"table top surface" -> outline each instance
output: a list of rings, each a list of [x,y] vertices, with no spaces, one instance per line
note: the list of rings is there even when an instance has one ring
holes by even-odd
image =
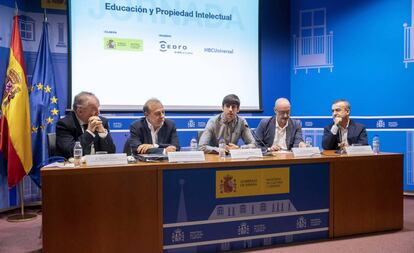
[[[219,167],[254,166],[262,166],[278,164],[282,165],[289,164],[317,163],[321,163],[344,160],[351,160],[382,159],[386,157],[403,156],[403,154],[395,153],[382,153],[374,155],[354,155],[338,154],[331,150],[322,152],[321,156],[303,157],[294,157],[292,152],[279,153],[275,151],[272,156],[265,156],[262,158],[240,159],[233,159],[229,157],[221,160],[218,155],[212,154],[205,154],[205,161],[197,162],[189,162],[171,163],[167,161],[147,162],[138,162],[125,165],[90,166],[84,165],[75,168],[71,167],[66,168],[58,167],[52,167],[42,168],[41,173],[44,175],[59,173],[64,173],[65,174],[69,172],[91,170],[98,170],[104,168],[113,168],[117,169],[124,168],[131,169],[131,167],[136,167],[140,169],[177,169],[200,168]]]

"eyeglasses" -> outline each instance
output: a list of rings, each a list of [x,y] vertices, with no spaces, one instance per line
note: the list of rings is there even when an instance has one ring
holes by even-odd
[[[284,111],[280,111],[276,110],[276,113],[282,115],[290,115],[290,110]]]

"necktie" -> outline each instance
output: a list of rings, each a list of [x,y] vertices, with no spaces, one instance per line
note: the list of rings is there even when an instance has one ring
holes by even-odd
[[[85,132],[88,128],[88,124],[83,124],[82,127],[84,131]]]

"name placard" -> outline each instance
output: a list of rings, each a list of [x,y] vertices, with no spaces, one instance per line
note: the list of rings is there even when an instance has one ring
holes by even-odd
[[[316,157],[321,156],[321,153],[319,147],[306,147],[302,148],[292,148],[292,150],[294,157]]]
[[[87,155],[86,154],[85,159],[87,166],[91,166],[112,165],[123,165],[127,164],[127,157],[126,153],[119,153],[115,154],[107,154]]]
[[[231,158],[236,159],[241,159],[258,158],[262,158],[263,156],[261,149],[257,148],[253,148],[255,149],[232,149],[230,150]]]
[[[370,155],[374,154],[373,150],[372,150],[371,146],[367,145],[362,145],[364,146],[351,146],[345,147],[345,150],[348,155]]]
[[[194,162],[205,161],[205,156],[203,151],[180,151],[178,152],[169,152],[168,155],[168,161],[171,162]]]

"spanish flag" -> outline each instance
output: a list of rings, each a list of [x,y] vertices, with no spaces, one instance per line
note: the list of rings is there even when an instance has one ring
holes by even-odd
[[[18,20],[17,14],[13,21],[13,27],[11,40],[9,62],[7,70],[3,96],[1,108],[2,108],[2,114],[0,130],[1,131],[0,148],[8,162],[8,186],[13,187],[28,173],[32,167],[31,131],[30,128],[30,114],[28,88],[27,87],[24,60]]]

